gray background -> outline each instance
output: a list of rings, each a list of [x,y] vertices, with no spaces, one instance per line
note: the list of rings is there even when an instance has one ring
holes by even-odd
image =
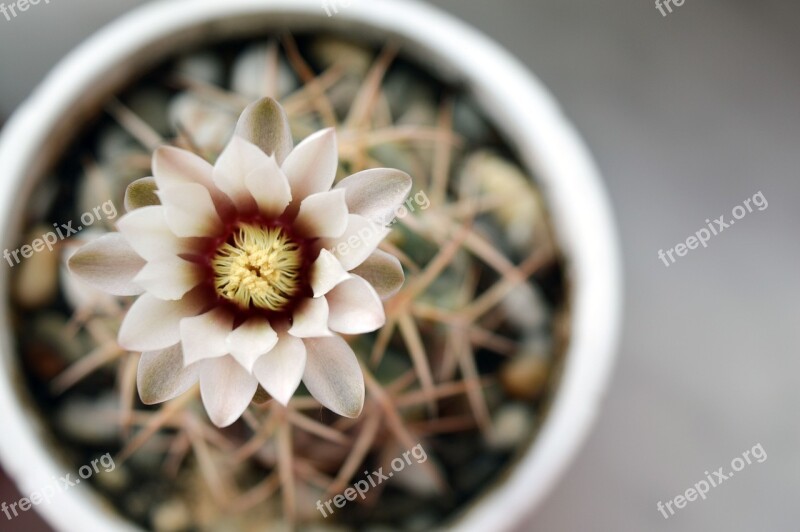
[[[796,276],[800,253],[797,170],[800,166],[800,4],[787,0],[689,0],[664,19],[649,0],[491,0],[435,0],[437,4],[483,30],[523,60],[549,86],[590,145],[605,176],[618,219],[626,270],[626,320],[618,364],[596,427],[576,461],[541,509],[523,529],[544,531],[644,531],[674,530],[797,531],[800,507],[793,499],[800,489],[800,431],[794,413],[800,400],[797,313],[800,288]],[[67,49],[109,20],[141,1],[56,0],[34,7],[10,23],[0,17],[0,117],[11,111]],[[657,259],[657,250],[672,247],[702,227],[705,219],[725,214],[760,190],[769,202],[768,210],[753,213],[668,269]],[[656,502],[671,499],[705,476],[759,442],[769,455],[765,463],[752,465],[666,521],[656,510]],[[35,531],[34,525],[16,520],[13,526]],[[1,500],[12,500],[4,488],[0,490]]]

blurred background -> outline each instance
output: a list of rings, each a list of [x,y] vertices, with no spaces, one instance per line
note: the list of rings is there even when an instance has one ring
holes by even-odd
[[[591,148],[604,175],[617,216],[626,272],[626,318],[618,363],[594,431],[546,504],[521,527],[522,531],[797,530],[800,508],[791,498],[800,490],[800,424],[790,414],[800,401],[798,341],[800,238],[799,180],[800,158],[800,4],[783,0],[688,0],[664,18],[650,0],[527,0],[433,0],[436,4],[487,33],[527,64],[554,93]],[[7,117],[65,52],[107,22],[144,1],[69,0],[37,5],[10,22],[0,17],[0,121]],[[705,225],[704,220],[721,216],[761,190],[770,207],[755,212],[668,268],[657,257],[658,250],[671,248]],[[657,509],[657,502],[670,500],[718,468],[760,443],[769,459],[751,466],[666,520]],[[0,530],[50,530],[30,512],[10,525],[0,518]],[[10,482],[0,475],[0,502],[19,499]]]

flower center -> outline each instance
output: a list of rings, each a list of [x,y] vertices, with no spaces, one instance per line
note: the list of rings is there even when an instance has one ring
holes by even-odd
[[[229,239],[218,247],[211,261],[214,274],[214,285],[217,294],[245,309],[252,306],[271,311],[282,311],[300,289],[300,273],[303,261],[302,247],[290,238],[282,228],[278,227],[271,228],[245,224],[240,224]]]

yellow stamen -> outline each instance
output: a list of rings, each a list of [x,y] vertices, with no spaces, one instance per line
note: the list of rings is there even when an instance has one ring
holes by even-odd
[[[302,263],[302,251],[300,246],[289,238],[281,228],[267,228],[251,225],[241,224],[233,235],[233,242],[226,242],[218,248],[211,262],[215,277],[214,282],[216,291],[218,295],[235,303],[242,308],[256,307],[273,311],[281,311],[299,290],[299,276]]]

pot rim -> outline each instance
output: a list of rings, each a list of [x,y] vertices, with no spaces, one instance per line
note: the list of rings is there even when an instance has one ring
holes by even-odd
[[[0,181],[0,234],[7,244],[16,240],[26,202],[16,197],[29,198],[37,155],[53,129],[107,73],[120,68],[150,45],[177,33],[213,27],[213,22],[251,15],[286,14],[322,25],[344,26],[354,23],[396,36],[425,54],[425,61],[442,68],[444,74],[465,83],[485,113],[503,133],[527,168],[534,172],[546,201],[558,244],[567,260],[567,278],[571,288],[571,332],[563,369],[552,404],[534,440],[504,480],[483,495],[452,526],[459,531],[507,530],[519,524],[548,494],[585,439],[597,412],[613,366],[621,319],[622,289],[619,249],[609,201],[589,152],[548,91],[516,58],[475,29],[436,8],[414,0],[353,0],[332,17],[326,16],[322,0],[165,0],[138,7],[99,31],[64,58],[14,114],[0,135],[0,156],[8,177]],[[18,387],[19,373],[7,305],[1,305],[0,314],[0,402],[6,436],[0,439],[0,459],[25,496],[67,472],[48,450],[44,427]],[[62,493],[51,503],[37,507],[52,526],[62,530],[139,530],[111,510],[97,511],[97,506],[106,504],[91,489],[77,488]],[[9,270],[1,272],[0,300],[9,301]]]

